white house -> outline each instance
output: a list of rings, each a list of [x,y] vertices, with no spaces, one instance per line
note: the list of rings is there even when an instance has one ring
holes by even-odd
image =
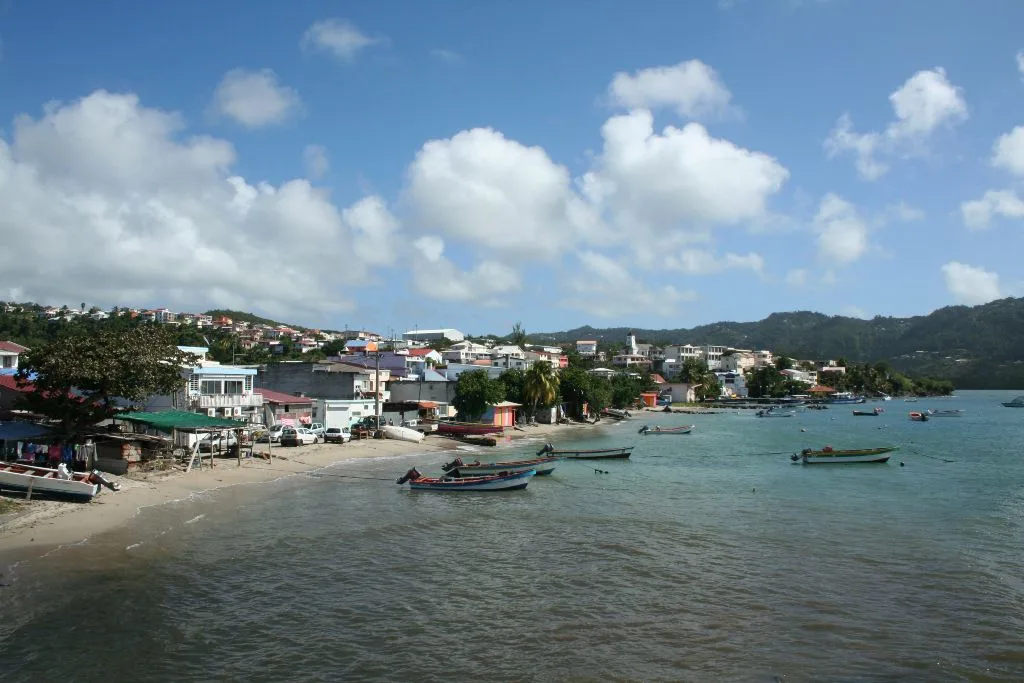
[[[595,340],[578,340],[576,343],[576,352],[580,355],[586,357],[592,357],[597,355],[597,346],[598,342]]]
[[[10,341],[0,341],[0,370],[5,370],[9,372],[18,370],[19,365],[19,356],[30,349]]]
[[[441,354],[443,361],[451,363],[459,363],[463,364],[470,363],[477,360],[490,360],[492,349],[485,345],[467,341],[463,341],[452,345]]]

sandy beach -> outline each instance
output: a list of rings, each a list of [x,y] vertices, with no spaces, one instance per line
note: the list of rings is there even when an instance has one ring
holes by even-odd
[[[121,526],[136,516],[142,509],[187,499],[195,494],[232,486],[259,484],[298,474],[311,472],[339,463],[362,459],[433,453],[456,448],[460,441],[432,435],[419,444],[390,440],[361,440],[343,444],[324,444],[286,448],[272,447],[272,462],[260,457],[243,458],[240,466],[234,458],[216,458],[215,466],[189,471],[151,472],[120,477],[108,476],[122,487],[116,492],[105,489],[89,504],[43,500],[21,501],[20,497],[7,499],[17,504],[16,511],[0,516],[0,566],[7,564],[8,555],[24,555],[26,550],[47,552],[57,547],[82,542],[95,535]],[[591,425],[574,423],[567,425],[536,425],[512,431],[508,435],[513,440],[526,437],[538,438],[565,434]],[[264,444],[257,446],[257,454],[267,450]],[[501,450],[495,450],[495,459],[502,459]]]

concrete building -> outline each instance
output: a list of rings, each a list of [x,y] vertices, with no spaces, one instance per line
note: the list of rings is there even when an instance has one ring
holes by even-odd
[[[442,329],[406,331],[402,336],[405,341],[431,341],[446,340],[454,342],[464,341],[465,337],[463,333],[455,329],[449,328],[442,328]]]

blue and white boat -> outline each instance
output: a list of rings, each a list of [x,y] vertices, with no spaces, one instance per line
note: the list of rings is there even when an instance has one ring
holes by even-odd
[[[827,401],[829,404],[858,404],[865,403],[866,399],[855,395],[850,392],[839,392],[832,395]]]

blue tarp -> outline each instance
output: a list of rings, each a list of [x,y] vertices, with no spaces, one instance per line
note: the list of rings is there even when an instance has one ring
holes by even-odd
[[[0,441],[21,441],[48,436],[51,431],[48,427],[27,422],[8,422],[4,423],[0,423]]]

